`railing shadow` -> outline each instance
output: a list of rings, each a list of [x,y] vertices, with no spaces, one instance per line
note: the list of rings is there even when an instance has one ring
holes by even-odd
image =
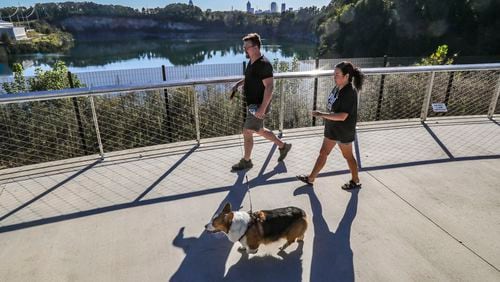
[[[41,199],[62,186],[67,183],[74,179],[85,172],[89,170],[93,167],[103,161],[99,159],[93,162],[85,167],[64,180],[55,185],[51,188],[38,195],[25,203],[4,215],[0,217],[0,222],[4,220],[13,215],[19,211],[25,208],[31,204]],[[1,229],[0,227],[0,231],[1,233]]]
[[[169,175],[181,164],[199,147],[199,145],[195,145],[186,153],[162,175],[155,181],[138,197],[134,200],[134,202],[138,202],[139,201],[147,195],[152,190],[162,181]]]
[[[331,232],[323,215],[321,204],[317,196],[312,188],[308,186],[304,186],[297,188],[294,192],[295,196],[304,194],[309,196],[312,212],[312,220],[314,228],[313,250],[312,255],[310,277],[309,281],[315,282],[318,281],[355,281],[353,255],[350,242],[351,227],[357,212],[359,190],[350,191],[351,197],[347,205],[343,216],[335,232]]]
[[[80,211],[47,217],[8,225],[0,226],[0,233],[13,231],[26,228],[89,216],[135,207],[162,203],[200,196],[207,195],[229,191],[232,192],[234,185],[227,186],[207,187],[206,189],[147,199],[141,197],[136,201],[121,203]],[[292,182],[296,181],[296,177],[290,177],[275,179],[272,178],[278,174],[287,172],[286,161],[278,163],[271,171],[265,172],[276,150],[276,146],[273,146],[266,158],[257,176],[249,181],[249,186],[252,188],[259,186]],[[366,166],[362,167],[359,171],[374,171],[388,169],[401,168],[421,165],[445,163],[463,161],[496,159],[500,158],[500,154],[492,155],[473,156],[433,159],[429,160],[413,161],[402,163],[386,164]],[[34,198],[2,216],[0,222],[49,194],[97,165],[101,166],[102,163],[98,160],[81,170],[76,172],[72,176],[61,182]],[[193,147],[189,152],[184,152],[182,157],[157,180],[144,191],[143,195],[152,190],[159,182],[163,180],[169,175],[184,161],[192,154],[196,147]],[[320,174],[321,177],[348,174],[349,170],[338,170],[334,171],[327,171]],[[439,142],[442,149],[446,148],[445,144],[440,142],[437,135],[432,132],[432,128],[428,127],[424,127],[433,138],[435,142]],[[305,135],[298,139],[317,137],[315,136]],[[241,184],[246,192],[246,185]]]

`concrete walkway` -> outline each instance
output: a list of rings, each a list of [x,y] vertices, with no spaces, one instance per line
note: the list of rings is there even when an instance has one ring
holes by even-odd
[[[257,255],[244,256],[222,234],[206,234],[202,228],[225,201],[242,210],[250,210],[250,204],[244,173],[231,173],[228,168],[241,157],[240,137],[229,137],[207,140],[199,148],[191,142],[108,154],[104,161],[85,158],[0,171],[0,281],[355,281],[500,281],[500,124],[484,118],[430,120],[425,126],[416,121],[361,124],[358,132],[357,155],[360,161],[363,189],[352,192],[341,191],[340,187],[349,177],[346,164],[336,148],[313,189],[294,179],[295,174],[310,172],[322,141],[322,127],[287,131],[284,138],[294,145],[285,162],[277,163],[277,149],[266,141],[258,140],[253,153],[254,168],[247,172],[254,210],[294,205],[303,208],[309,216],[310,224],[304,243],[290,245],[286,255],[277,255],[279,243],[261,247]]]

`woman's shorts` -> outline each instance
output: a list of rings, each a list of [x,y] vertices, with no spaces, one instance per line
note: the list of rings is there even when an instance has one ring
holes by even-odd
[[[325,124],[324,133],[324,137],[329,138],[327,139],[333,140],[340,144],[348,144],[354,142],[355,138],[355,132],[343,133],[338,129],[326,123]]]

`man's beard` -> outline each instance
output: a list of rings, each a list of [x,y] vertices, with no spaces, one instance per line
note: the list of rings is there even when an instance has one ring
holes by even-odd
[[[248,53],[249,52],[245,52],[245,55],[248,60],[250,57]]]

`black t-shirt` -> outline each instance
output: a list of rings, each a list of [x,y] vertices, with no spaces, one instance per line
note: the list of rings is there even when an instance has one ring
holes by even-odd
[[[330,94],[328,99],[327,110],[334,113],[342,113],[340,112],[348,113],[348,117],[343,121],[337,121],[325,120],[325,127],[328,127],[328,131],[333,135],[331,138],[348,142],[354,140],[355,130],[357,119],[357,92],[350,82],[339,91],[337,87],[334,88]]]
[[[247,105],[252,104],[261,104],[264,96],[264,92],[265,88],[262,80],[273,76],[273,68],[271,63],[263,56],[262,56],[250,65],[250,60],[245,71],[244,87],[244,91]]]

